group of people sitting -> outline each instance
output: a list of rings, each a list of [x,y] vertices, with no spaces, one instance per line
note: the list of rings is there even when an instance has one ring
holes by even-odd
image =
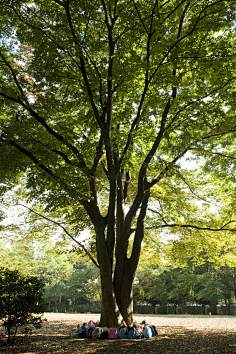
[[[77,325],[78,334],[79,338],[105,339],[132,339],[149,338],[157,336],[158,334],[155,326],[146,324],[145,320],[141,324],[137,324],[137,322],[134,322],[133,326],[123,326],[116,328],[101,327],[99,322],[95,322],[91,320],[87,323],[83,323],[83,326]]]

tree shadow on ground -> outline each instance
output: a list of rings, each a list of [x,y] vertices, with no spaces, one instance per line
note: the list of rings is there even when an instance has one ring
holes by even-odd
[[[116,353],[126,353],[139,354],[143,353],[147,354],[152,353],[169,353],[173,354],[176,353],[180,354],[204,353],[211,354],[236,353],[236,341],[235,334],[227,333],[204,333],[193,331],[185,331],[185,333],[178,333],[142,340],[122,340],[113,342],[108,340],[107,343],[102,343],[100,348],[98,347],[96,351],[90,351],[95,354]]]
[[[101,340],[81,339],[60,334],[56,335],[33,335],[26,338],[20,335],[12,346],[5,346],[0,347],[0,352],[9,354],[42,353],[47,353],[60,354],[65,353],[74,354],[114,354],[118,353],[127,354],[176,354],[174,353],[183,354],[213,354],[236,353],[236,340],[235,333],[218,332],[200,331],[189,331],[183,328],[179,327],[175,333],[171,333],[148,339],[134,340]]]

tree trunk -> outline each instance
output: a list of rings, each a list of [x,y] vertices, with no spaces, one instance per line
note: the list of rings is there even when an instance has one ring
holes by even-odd
[[[181,290],[180,295],[181,309],[181,314],[184,314],[183,303],[182,292]]]
[[[111,276],[108,271],[106,275],[101,271],[101,288],[102,292],[101,311],[101,319],[100,321],[102,326],[113,327],[118,327],[125,324],[130,326],[133,322],[133,300],[132,281],[129,281],[127,275],[123,277],[123,281],[120,290],[119,294],[115,294],[113,281]]]
[[[133,287],[131,282],[131,284],[124,279],[121,290],[120,297],[118,301],[119,306],[123,319],[127,326],[131,326],[133,323]]]
[[[118,327],[123,324],[123,320],[118,306],[114,290],[113,281],[112,266],[113,266],[109,256],[107,243],[105,239],[104,231],[98,226],[96,234],[97,240],[97,249],[98,261],[100,269],[101,289],[102,296],[101,297],[101,312],[100,325],[110,327],[108,328],[114,327]]]
[[[202,314],[205,315],[206,313],[205,308],[205,304],[202,304]]]
[[[215,300],[211,301],[210,303],[212,315],[217,315],[217,309],[216,304],[217,306],[217,301]]]
[[[113,285],[111,281],[111,279],[105,279],[101,277],[101,288],[102,292],[101,307],[101,313],[100,324],[103,328],[103,326],[107,326],[109,328],[114,327],[118,327],[123,324],[123,320],[119,309],[117,303],[114,292]]]
[[[128,325],[132,325],[133,321],[133,296],[132,292],[130,293],[128,288],[124,286],[122,289],[122,292],[120,306],[118,306],[114,291],[112,286],[112,295],[107,285],[102,285],[102,291],[101,312],[101,316],[100,320],[101,326],[114,327],[118,327],[125,324]]]
[[[75,313],[76,299],[73,299],[73,296],[71,300],[72,302],[72,313]]]
[[[161,314],[167,314],[167,299],[162,300],[160,302],[161,310]]]
[[[179,314],[177,312],[177,306],[175,302],[174,306],[174,310],[175,314]]]
[[[7,328],[7,344],[11,344],[11,328]]]
[[[228,302],[226,298],[225,300],[226,308],[226,315],[231,315],[231,302],[229,299]]]
[[[123,216],[122,208],[120,208],[121,213],[116,214],[121,221],[113,219],[114,223],[112,233],[112,222],[108,222],[107,227],[107,237],[105,237],[105,228],[99,220],[99,216],[95,222],[96,240],[98,262],[100,270],[102,297],[101,306],[101,326],[113,327],[117,327],[124,324],[129,325],[133,325],[133,283],[134,277],[138,264],[144,232],[144,223],[148,201],[150,194],[149,190],[139,196],[133,206],[134,211],[126,216],[126,223],[123,224]],[[128,245],[130,241],[131,229],[132,220],[136,214],[139,205],[141,205],[140,211],[137,222],[137,227],[134,236],[132,252],[129,258],[127,256]],[[115,245],[115,227],[119,224],[119,234]],[[114,251],[116,245],[116,264],[113,266]]]

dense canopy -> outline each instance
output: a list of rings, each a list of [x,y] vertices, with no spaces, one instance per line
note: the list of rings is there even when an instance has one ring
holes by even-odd
[[[228,236],[234,231],[235,172],[235,139],[236,135],[235,96],[235,1],[211,0],[166,0],[162,1],[144,0],[90,0],[86,1],[64,0],[2,0],[0,6],[2,20],[0,46],[0,149],[1,189],[2,194],[20,181],[32,203],[40,203],[45,212],[56,212],[69,222],[74,234],[87,227],[93,227],[96,235],[96,261],[100,268],[102,292],[102,322],[108,326],[115,326],[123,320],[128,324],[132,323],[132,285],[144,236],[152,237],[162,229],[176,234],[176,246],[173,251],[194,249],[196,253],[202,249],[211,246],[221,252],[223,247],[231,247]],[[212,234],[217,231],[217,242]]]

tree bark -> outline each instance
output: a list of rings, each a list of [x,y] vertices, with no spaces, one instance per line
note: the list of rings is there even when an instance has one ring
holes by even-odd
[[[129,325],[133,325],[133,283],[134,277],[138,264],[142,242],[144,234],[144,223],[148,201],[150,194],[149,190],[144,194],[137,222],[137,227],[134,238],[131,257],[127,258],[127,253],[129,238],[124,237],[122,242],[122,237],[119,241],[118,250],[116,254],[116,262],[114,274],[113,273],[113,265],[110,259],[110,253],[108,250],[107,243],[101,229],[97,235],[97,246],[98,260],[100,268],[102,296],[101,317],[101,326],[116,327],[124,324]],[[122,228],[122,236],[126,235],[130,235],[130,229],[126,229]],[[123,213],[120,213],[120,214],[123,219]]]
[[[116,295],[117,301],[121,314],[126,325],[132,325],[133,323],[133,274],[131,273],[130,264],[130,260],[126,258],[124,262],[123,274],[122,279],[122,283],[120,283],[120,290],[118,293],[116,290]]]
[[[104,277],[104,273],[101,277],[102,300],[101,303],[101,317],[100,321],[102,326],[113,327],[118,327],[125,324],[128,325],[133,325],[133,291],[132,282],[125,277],[120,290],[119,296],[116,297],[113,284],[111,277]]]
[[[119,294],[115,294],[114,287],[114,282],[108,254],[105,258],[105,255],[99,263],[100,264],[101,286],[102,293],[101,308],[101,317],[100,321],[102,326],[113,327],[118,327],[124,324],[131,325],[133,322],[133,307],[132,284],[133,280],[130,278],[130,274],[128,271],[127,266],[123,268],[127,270],[124,275]]]
[[[113,288],[113,285],[111,284],[110,279],[103,279],[101,283],[102,294],[101,305],[101,310],[100,325],[103,326],[107,326],[108,328],[121,326],[123,323],[123,319],[119,310],[115,296]]]
[[[118,327],[122,323],[122,319],[116,299],[114,292],[112,268],[113,264],[112,264],[108,250],[108,245],[106,239],[105,241],[104,225],[101,225],[101,220],[97,220],[97,224],[95,227],[96,232],[96,236],[97,256],[100,270],[101,288],[102,295],[101,298],[101,315],[100,322],[101,326],[114,327]]]

